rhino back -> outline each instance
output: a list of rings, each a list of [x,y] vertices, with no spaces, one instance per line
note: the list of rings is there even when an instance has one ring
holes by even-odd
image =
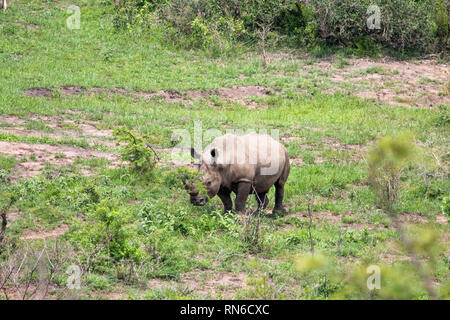
[[[205,149],[202,159],[207,165],[209,170],[215,171],[221,175],[222,179],[222,186],[230,188],[233,183],[245,181],[253,182],[257,192],[266,192],[279,179],[282,174],[287,162],[289,161],[285,147],[268,135],[261,135],[253,133],[242,136],[227,134],[216,139]]]

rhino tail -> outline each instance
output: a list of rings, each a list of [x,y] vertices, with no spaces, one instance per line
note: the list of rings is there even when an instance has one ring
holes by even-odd
[[[283,170],[278,181],[278,183],[284,185],[286,182],[288,178],[290,171],[290,160],[288,155],[286,151],[286,159]]]

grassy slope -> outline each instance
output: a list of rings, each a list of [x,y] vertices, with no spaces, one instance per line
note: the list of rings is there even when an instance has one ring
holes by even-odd
[[[192,120],[202,120],[204,128],[220,128],[226,124],[241,129],[276,128],[283,135],[301,137],[302,149],[295,141],[286,144],[292,157],[320,157],[324,162],[294,166],[286,190],[286,203],[291,213],[306,211],[306,197],[312,192],[318,200],[312,207],[318,213],[329,212],[337,216],[351,213],[351,219],[342,221],[373,225],[372,229],[352,229],[352,224],[347,224],[342,236],[339,223],[331,224],[324,222],[314,225],[313,232],[317,250],[323,250],[338,261],[357,260],[375,264],[395,236],[385,216],[376,209],[373,196],[364,183],[367,174],[364,160],[350,161],[347,149],[333,149],[326,142],[327,137],[335,138],[341,145],[354,144],[368,147],[377,137],[404,130],[411,130],[421,142],[444,150],[448,139],[448,128],[436,126],[438,114],[435,110],[394,107],[341,94],[325,95],[319,92],[325,84],[315,81],[315,70],[310,77],[277,76],[280,72],[298,69],[309,62],[304,60],[276,61],[264,72],[261,68],[259,58],[253,53],[220,59],[211,59],[196,51],[186,51],[168,47],[161,39],[163,31],[155,29],[152,33],[134,34],[114,31],[111,24],[113,10],[110,6],[81,1],[81,30],[70,30],[65,27],[65,4],[36,1],[15,1],[6,13],[0,12],[1,37],[0,42],[0,114],[30,114],[62,115],[72,109],[83,113],[63,115],[67,118],[97,120],[101,128],[124,126],[139,133],[150,133],[160,138],[160,147],[169,147],[172,130],[185,127],[192,131]],[[122,179],[130,173],[125,169],[108,169],[105,164],[92,162],[88,165],[100,166],[100,174],[93,177],[83,177],[76,174],[52,180],[41,177],[21,184],[21,189],[31,191],[17,203],[17,210],[26,213],[11,230],[19,235],[24,228],[40,229],[51,228],[63,222],[73,224],[83,209],[84,185],[93,181],[101,198],[114,202],[117,208],[137,217],[144,203],[152,203],[176,217],[182,212],[188,212],[188,219],[205,219],[198,232],[171,232],[158,249],[165,263],[155,263],[147,278],[182,276],[187,272],[201,268],[215,272],[245,272],[248,277],[269,276],[274,296],[293,298],[326,298],[330,292],[309,290],[314,284],[294,273],[290,257],[308,250],[307,220],[302,215],[263,220],[265,245],[259,255],[250,255],[238,236],[220,229],[216,220],[202,217],[220,209],[220,201],[216,199],[203,208],[190,208],[181,186],[173,180],[167,168],[160,169],[153,181]],[[268,107],[249,110],[244,106],[220,100],[215,107],[198,100],[188,109],[180,103],[170,104],[160,99],[147,100],[118,95],[112,96],[105,95],[41,98],[26,97],[21,91],[28,88],[68,85],[107,87],[147,91],[201,89],[250,84],[263,85],[272,88],[270,96],[257,100]],[[434,217],[440,213],[439,199],[426,196],[427,184],[417,177],[418,169],[408,171],[399,207],[399,211]],[[113,269],[86,280],[90,289],[97,288],[100,292],[85,294],[101,295],[104,290],[118,290],[152,298],[189,296],[204,297],[178,289],[172,292],[149,288],[140,291],[137,285],[124,283],[117,279]],[[251,287],[234,293],[236,297],[250,298],[262,293]],[[448,182],[437,179],[432,187],[448,194]],[[2,157],[0,163],[1,168],[11,169],[15,161]],[[449,274],[444,272],[436,280],[443,281]],[[445,262],[441,261],[439,266],[445,270]],[[438,228],[448,230],[447,226],[434,226]],[[12,137],[0,136],[3,141]],[[337,244],[343,239],[338,252]],[[13,137],[19,141],[27,138]],[[29,24],[38,25],[35,30]],[[273,191],[270,196],[273,205]]]

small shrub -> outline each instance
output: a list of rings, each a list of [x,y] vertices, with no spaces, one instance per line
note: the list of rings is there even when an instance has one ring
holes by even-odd
[[[441,206],[442,212],[447,218],[449,221],[450,219],[450,196],[445,196],[447,197],[443,197]]]
[[[240,299],[283,299],[283,294],[279,293],[276,287],[272,284],[270,282],[267,275],[263,275],[261,276],[252,277],[247,279],[247,289],[241,293],[242,297],[237,297]]]
[[[115,129],[113,133],[117,140],[117,145],[121,146],[121,156],[123,161],[128,161],[132,165],[134,169],[141,173],[150,173],[154,167],[158,158],[156,153],[153,149],[150,144],[155,141],[155,138],[145,135],[140,137],[128,130],[124,129]]]
[[[141,226],[145,233],[149,234],[159,229],[164,229],[170,231],[178,231],[184,234],[188,234],[190,229],[189,222],[189,216],[187,210],[179,206],[174,207],[169,204],[169,201],[148,201],[142,205],[138,214],[141,220]]]
[[[258,210],[254,212],[247,212],[243,219],[243,228],[241,236],[241,240],[244,246],[246,246],[250,251],[255,253],[259,252],[263,249],[264,239],[262,231],[261,220],[262,213],[261,210]]]
[[[115,15],[113,20],[113,24],[116,29],[122,29],[131,30],[135,26],[139,26],[148,27],[152,18],[152,14],[158,6],[165,4],[169,0],[122,0],[117,2],[115,9]]]
[[[0,167],[0,183],[2,184],[6,184],[10,182],[9,174],[5,169],[1,169]]]
[[[380,140],[378,144],[371,150],[368,161],[369,167],[369,182],[371,186],[378,198],[380,207],[387,210],[388,214],[392,212],[392,206],[397,202],[399,190],[400,177],[403,170],[407,163],[415,156],[416,148],[410,136],[406,135],[400,136],[388,136]]]
[[[85,186],[82,191],[82,200],[80,201],[80,205],[81,207],[85,207],[91,204],[96,204],[100,202],[100,196],[97,191],[97,189],[94,183],[95,182],[91,182]]]
[[[449,28],[450,30],[449,21],[449,14],[447,10],[446,4],[444,0],[438,0],[436,6],[436,33],[439,40],[440,44],[444,46],[448,41],[449,37]]]
[[[125,211],[119,211],[106,201],[102,200],[99,204],[91,206],[89,210],[86,214],[87,223],[81,222],[73,227],[69,232],[69,237],[75,245],[81,246],[85,250],[103,254],[117,260],[127,259],[135,261],[137,263],[143,260],[144,254],[137,236],[137,230],[131,223],[134,219]]]
[[[111,288],[111,284],[106,277],[98,274],[93,273],[90,273],[86,274],[85,279],[87,285],[94,290],[110,290]]]
[[[302,160],[303,160],[305,164],[311,165],[315,164],[315,155],[311,152],[304,152],[304,154],[302,156]]]
[[[450,124],[450,108],[446,105],[439,105],[438,108],[438,110],[435,122],[436,126],[445,126]]]
[[[358,221],[358,219],[354,217],[348,216],[342,216],[341,220],[343,223],[350,224],[357,223]]]
[[[14,168],[17,163],[17,161],[15,158],[11,157],[7,157],[0,155],[0,170],[4,170],[6,171],[11,169]]]
[[[138,214],[140,218],[140,225],[145,234],[151,234],[159,230],[164,230],[170,232],[178,232],[184,235],[199,235],[208,232],[215,232],[219,230],[230,231],[233,235],[237,234],[236,225],[236,217],[232,214],[222,214],[221,210],[212,211],[205,214],[197,215],[183,205],[176,203],[171,204],[167,201],[149,201],[144,203],[141,207]]]

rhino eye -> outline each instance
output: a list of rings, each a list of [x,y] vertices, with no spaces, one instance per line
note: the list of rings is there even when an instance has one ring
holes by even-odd
[[[206,185],[209,186],[210,186],[212,182],[211,181],[207,181]]]

